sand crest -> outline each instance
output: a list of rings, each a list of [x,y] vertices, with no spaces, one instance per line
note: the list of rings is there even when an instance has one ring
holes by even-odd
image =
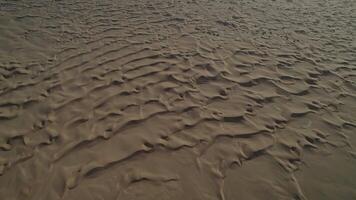
[[[37,0],[15,1],[0,0],[0,199],[7,200],[112,200],[175,200],[292,199],[297,200],[356,199],[356,38],[355,3],[351,0],[299,0],[216,0],[140,0],[136,1],[90,0]]]

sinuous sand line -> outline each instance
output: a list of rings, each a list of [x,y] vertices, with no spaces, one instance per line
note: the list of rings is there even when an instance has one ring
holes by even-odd
[[[292,199],[297,200],[356,199],[356,3],[352,0],[166,0],[139,0],[135,1],[113,0],[0,0],[0,200],[181,200]]]

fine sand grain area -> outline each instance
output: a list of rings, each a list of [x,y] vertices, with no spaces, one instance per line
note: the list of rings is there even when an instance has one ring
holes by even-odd
[[[356,200],[356,0],[0,0],[0,200],[280,200]]]

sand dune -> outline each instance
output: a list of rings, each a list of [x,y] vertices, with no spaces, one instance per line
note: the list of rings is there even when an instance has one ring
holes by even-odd
[[[82,199],[95,200],[162,199],[221,200],[244,199],[356,199],[356,38],[355,3],[351,0],[300,0],[222,0],[218,1],[200,0],[140,0],[136,1],[88,0],[38,0],[12,1],[0,0],[0,200],[37,200]]]

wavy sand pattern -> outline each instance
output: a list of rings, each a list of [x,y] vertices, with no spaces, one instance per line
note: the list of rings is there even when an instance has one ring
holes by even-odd
[[[351,0],[260,0],[222,0],[218,1],[200,0],[140,0],[136,1],[90,0],[37,0],[15,1],[0,0],[0,200],[80,200],[174,199],[209,200],[256,199],[356,199],[356,17],[356,3]]]

